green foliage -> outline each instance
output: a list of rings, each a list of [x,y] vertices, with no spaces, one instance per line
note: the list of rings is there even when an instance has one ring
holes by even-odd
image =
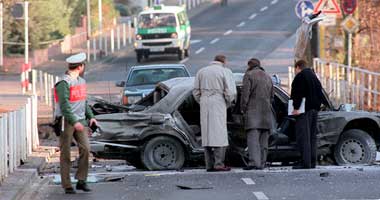
[[[81,25],[81,18],[86,15],[86,0],[29,0],[29,36],[30,50],[44,48],[55,40],[61,39],[66,35],[74,33],[75,28],[79,25]],[[4,4],[4,40],[7,42],[17,43],[21,44],[24,43],[24,19],[14,19],[11,13],[11,9],[15,2],[20,2],[15,0],[7,0]],[[116,11],[112,0],[103,0],[103,17],[104,25],[112,24],[114,18],[118,16],[118,12]],[[98,1],[91,0],[91,10],[92,30],[98,27]],[[6,53],[18,53],[22,54],[24,50],[24,46],[22,45],[9,44],[5,46]]]

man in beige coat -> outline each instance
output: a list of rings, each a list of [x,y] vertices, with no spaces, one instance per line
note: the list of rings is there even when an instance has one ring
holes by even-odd
[[[269,75],[265,73],[264,69],[262,68],[258,59],[253,58],[248,61],[248,68],[244,76],[241,98],[241,111],[244,115],[245,119],[245,129],[247,132],[247,143],[249,154],[249,162],[247,167],[243,168],[244,170],[263,169],[265,166],[268,148],[268,138],[274,122],[272,109],[273,91],[273,84]]]
[[[226,61],[226,57],[222,55],[217,55],[214,60],[210,65],[199,70],[196,76],[193,94],[196,101],[200,103],[201,123],[202,145],[205,150],[206,171],[229,171],[231,168],[224,166],[225,150],[228,145],[227,122],[227,109],[231,104],[235,98],[236,94],[236,87],[231,70],[225,67]]]

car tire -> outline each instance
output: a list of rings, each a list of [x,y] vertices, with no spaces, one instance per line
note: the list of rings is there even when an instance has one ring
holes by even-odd
[[[185,51],[181,49],[179,50],[178,51],[178,58],[180,61],[184,59],[185,55]]]
[[[152,138],[146,142],[141,153],[141,158],[142,162],[147,169],[152,170],[160,170],[179,169],[183,166],[185,159],[184,148],[178,140],[171,137],[165,136],[159,136]]]
[[[357,129],[352,129],[344,132],[343,133],[340,138],[337,145],[335,146],[334,153],[335,160],[338,165],[348,165],[367,164],[371,164],[375,162],[376,158],[376,145],[374,140],[367,132]]]
[[[142,57],[143,57],[142,53],[136,53],[136,58],[138,63],[140,63],[142,61]]]
[[[189,57],[190,54],[190,50],[188,49],[186,49],[184,53],[185,58],[186,57]]]

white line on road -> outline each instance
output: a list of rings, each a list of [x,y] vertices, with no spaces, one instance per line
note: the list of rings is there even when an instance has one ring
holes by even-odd
[[[205,48],[203,47],[199,49],[194,53],[197,54],[198,54],[205,50]]]
[[[277,1],[279,0],[274,0],[272,1],[271,2],[272,6],[273,5],[279,2]]]
[[[244,183],[248,185],[253,185],[256,183],[250,178],[241,178]]]
[[[236,26],[238,27],[243,27],[245,24],[244,20],[242,23],[241,21],[241,23]]]
[[[219,38],[217,38],[213,39],[210,43],[210,44],[214,44],[220,40]]]
[[[225,32],[224,35],[227,36],[225,35],[229,35],[234,31],[231,30],[229,30]]]
[[[257,199],[258,200],[269,200],[269,198],[262,192],[253,192],[253,193]]]
[[[190,44],[194,44],[199,43],[203,40],[190,40]]]
[[[181,65],[182,64],[188,61],[189,59],[190,58],[186,58],[180,61]]]
[[[260,9],[261,13],[262,12],[268,9],[268,7],[266,6]]]
[[[248,18],[251,20],[252,20],[258,15],[255,13],[253,14]]]

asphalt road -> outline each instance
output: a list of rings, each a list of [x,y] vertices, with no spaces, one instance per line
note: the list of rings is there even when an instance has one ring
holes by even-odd
[[[62,200],[60,199],[84,200],[89,199],[94,200],[113,199],[140,200],[207,200],[211,199],[226,200],[245,200],[249,199],[258,200],[280,199],[301,200],[305,200],[360,199],[380,199],[380,192],[378,188],[380,173],[380,169],[377,165],[370,167],[355,167],[351,168],[337,167],[319,167],[319,169],[309,170],[296,170],[275,168],[270,170],[245,172],[239,169],[227,173],[219,172],[208,173],[203,170],[187,170],[184,172],[140,172],[120,174],[124,179],[119,182],[98,183],[89,185],[95,190],[90,193],[86,193],[80,192],[75,195],[65,195],[60,186],[51,184],[48,179],[42,181],[43,183],[35,186],[36,192],[27,198],[38,200],[47,199]],[[177,186],[184,186],[192,189],[182,190]]]
[[[294,15],[294,7],[297,1],[293,0],[235,0],[229,2],[228,7],[222,7],[218,4],[214,4],[201,13],[191,18],[192,36],[192,41],[189,58],[178,62],[176,55],[152,56],[140,64],[169,63],[176,63],[180,62],[186,64],[193,76],[202,67],[207,66],[216,54],[226,54],[228,61],[228,65],[235,72],[243,72],[249,58],[254,57],[263,59],[281,44],[294,34],[301,21]],[[124,52],[123,55],[95,67],[87,75],[88,81],[108,81],[121,80],[125,78],[126,72],[130,66],[138,65],[136,61],[135,53],[131,49]],[[288,66],[283,66],[286,71]]]

